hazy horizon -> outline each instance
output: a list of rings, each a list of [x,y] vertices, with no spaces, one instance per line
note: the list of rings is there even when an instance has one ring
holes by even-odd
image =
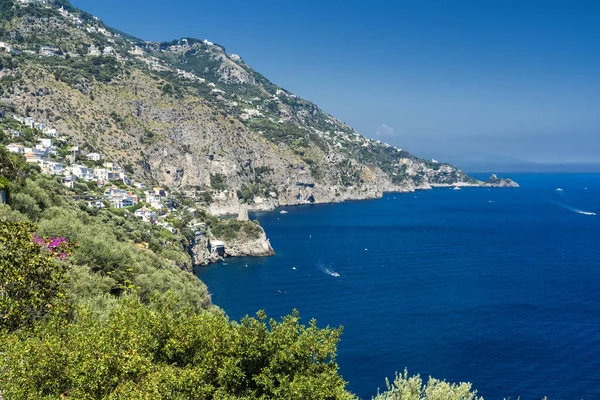
[[[570,3],[565,1],[489,2],[458,1],[386,2],[330,1],[325,3],[309,0],[301,4],[270,1],[247,3],[237,0],[225,4],[216,2],[199,4],[190,0],[172,0],[166,5],[161,1],[74,0],[72,4],[100,17],[110,26],[148,40],[162,41],[185,37],[208,39],[225,46],[229,53],[237,53],[252,67],[277,84],[313,102],[367,136],[401,147],[422,156],[434,154],[515,157],[538,163],[600,163],[600,52],[600,3],[589,1]]]

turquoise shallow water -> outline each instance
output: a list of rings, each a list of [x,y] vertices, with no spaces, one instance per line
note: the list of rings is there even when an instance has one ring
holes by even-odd
[[[263,308],[275,318],[297,308],[306,322],[314,316],[321,325],[343,325],[345,329],[339,348],[339,365],[350,390],[366,399],[384,387],[384,379],[407,367],[410,372],[455,381],[470,381],[486,399],[516,398],[541,399],[543,395],[556,399],[600,399],[600,215],[587,215],[580,212],[600,212],[600,174],[528,175],[513,174],[513,178],[523,186],[519,189],[466,188],[458,191],[442,189],[406,194],[387,194],[383,199],[330,205],[288,207],[289,214],[270,213],[254,214],[265,228],[278,255],[268,258],[235,259],[199,270],[198,276],[207,283],[216,303],[235,319]]]

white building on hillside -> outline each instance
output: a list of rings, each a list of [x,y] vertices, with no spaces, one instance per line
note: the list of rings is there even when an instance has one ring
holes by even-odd
[[[89,182],[93,181],[93,170],[83,165],[75,165],[71,167],[71,173],[79,179],[84,181]]]
[[[25,152],[25,146],[18,144],[12,143],[6,146],[9,151],[13,153],[17,153],[24,154]]]
[[[103,159],[103,155],[98,153],[88,153],[86,157],[91,161],[99,161]]]
[[[45,148],[51,148],[53,145],[53,139],[47,138],[41,138],[43,139],[38,139],[38,142]]]
[[[146,222],[152,222],[156,220],[156,212],[155,212],[151,210],[146,207],[143,207],[135,211],[134,215],[139,218]]]

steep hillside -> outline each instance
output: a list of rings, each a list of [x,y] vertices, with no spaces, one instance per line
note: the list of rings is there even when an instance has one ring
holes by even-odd
[[[329,202],[376,197],[387,191],[407,191],[435,186],[482,185],[451,165],[425,161],[402,150],[361,136],[350,127],[321,110],[315,105],[280,88],[252,69],[238,55],[228,54],[221,45],[189,38],[166,43],[145,42],[110,29],[95,17],[74,8],[65,0],[0,0],[0,90],[5,106],[51,124],[85,150],[101,152],[133,173],[136,178],[186,192],[191,196],[209,192],[212,200],[209,210],[215,214],[236,213],[243,202],[253,209],[271,209],[275,206],[315,202]]]

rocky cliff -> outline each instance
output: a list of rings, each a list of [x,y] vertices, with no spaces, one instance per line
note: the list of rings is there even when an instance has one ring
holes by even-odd
[[[253,210],[267,210],[283,205],[330,202],[380,197],[385,191],[407,191],[438,186],[484,185],[450,165],[426,161],[398,148],[363,137],[351,128],[314,105],[273,84],[245,63],[240,56],[227,53],[223,47],[205,40],[186,38],[166,43],[147,42],[125,35],[106,26],[98,19],[73,7],[65,0],[20,2],[0,0],[0,41],[6,46],[0,52],[0,81],[3,105],[52,125],[83,150],[99,152],[126,167],[136,178],[188,193],[216,214],[235,213],[243,203]]]
[[[275,253],[265,232],[261,229],[257,237],[249,237],[245,236],[222,240],[204,238],[194,243],[191,249],[194,265],[201,266],[210,264],[229,257],[260,257],[271,256]],[[223,252],[220,252],[215,245],[215,243],[223,243]]]

